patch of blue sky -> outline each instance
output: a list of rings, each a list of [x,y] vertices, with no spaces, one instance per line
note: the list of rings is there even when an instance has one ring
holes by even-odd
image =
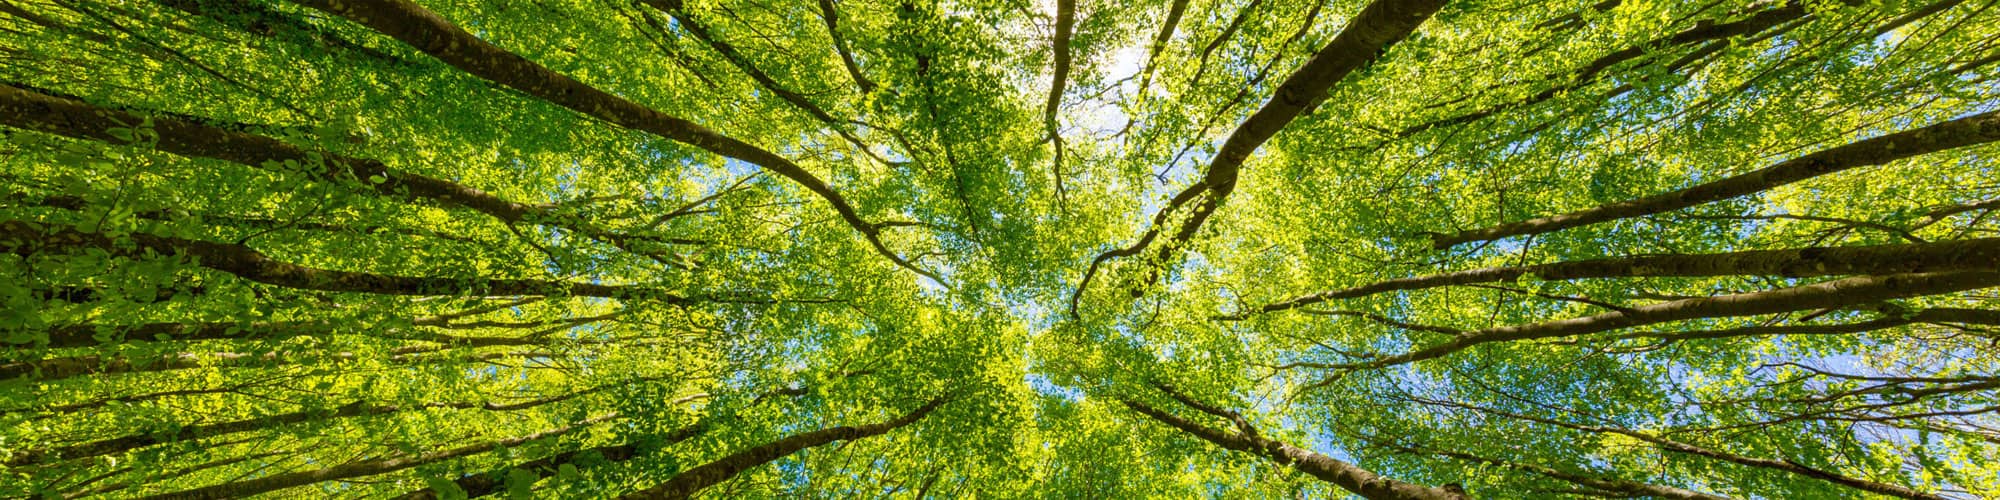
[[[726,171],[735,176],[745,176],[761,170],[759,166],[740,160],[732,158],[724,158],[724,166]]]
[[[1107,137],[1125,127],[1130,120],[1124,108],[1128,98],[1135,97],[1140,90],[1138,84],[1139,73],[1143,70],[1149,50],[1145,46],[1134,44],[1113,49],[1111,53],[1111,63],[1104,69],[1103,80],[1116,87],[1098,92],[1092,92],[1074,106],[1065,106],[1065,109],[1081,109],[1082,113],[1070,117],[1072,125],[1080,128],[1096,137]],[[1123,144],[1124,137],[1116,138],[1118,144]]]
[[[780,480],[788,489],[795,490],[801,489],[811,485],[812,472],[805,462],[796,458],[785,458],[777,461],[772,466],[779,471]]]
[[[1059,397],[1073,402],[1082,400],[1085,394],[1079,389],[1056,384],[1045,376],[1031,371],[1024,375],[1024,381],[1030,389],[1041,395]]]

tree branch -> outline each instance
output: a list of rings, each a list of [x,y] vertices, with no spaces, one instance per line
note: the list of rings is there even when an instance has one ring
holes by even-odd
[[[1819,151],[1755,171],[1665,193],[1558,215],[1433,236],[1432,247],[1443,250],[1463,243],[1545,233],[1602,222],[1667,212],[1756,193],[1777,187],[1862,166],[1877,165],[1915,156],[2000,140],[2000,111],[1991,111],[1915,129],[1889,134]]]
[[[705,488],[725,481],[744,471],[770,462],[804,449],[839,441],[851,441],[879,435],[918,421],[949,399],[940,397],[898,418],[882,422],[857,426],[839,426],[792,435],[772,442],[746,449],[714,461],[685,470],[655,486],[630,493],[619,498],[628,500],[648,499],[688,498]]]

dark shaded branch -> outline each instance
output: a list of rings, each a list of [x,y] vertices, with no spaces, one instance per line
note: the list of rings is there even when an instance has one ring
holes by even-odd
[[[1812,478],[1868,492],[1904,498],[1928,500],[1941,500],[1941,497],[1900,486],[1859,479],[1804,465],[1792,460],[1778,460],[1740,455],[1666,439],[1650,433],[1620,428],[1576,424],[1539,416],[1529,415],[1447,401],[1417,400],[1427,404],[1439,404],[1579,431],[1627,436],[1652,444],[1669,451],[1719,460],[1756,468],[1774,470]]]
[[[1470,498],[1463,493],[1443,488],[1431,487],[1389,479],[1352,464],[1282,442],[1252,435],[1234,434],[1218,430],[1190,421],[1130,399],[1120,399],[1122,404],[1157,421],[1210,442],[1222,448],[1257,455],[1294,468],[1360,496],[1373,500],[1465,500]]]
[[[484,296],[561,295],[592,297],[661,300],[670,303],[688,303],[686,299],[661,291],[630,286],[527,279],[456,278],[400,276],[313,268],[275,260],[246,245],[200,241],[135,232],[119,240],[102,234],[83,232],[73,227],[17,221],[0,221],[0,249],[25,256],[40,252],[68,253],[91,249],[126,258],[183,257],[194,259],[197,265],[260,283],[294,289],[392,295],[443,296],[479,295]]]
[[[1597,81],[1597,77],[1614,66],[1669,48],[1727,39],[1739,36],[1752,36],[1787,22],[1808,17],[1807,8],[1800,2],[1791,2],[1784,5],[1762,11],[1739,20],[1726,23],[1698,22],[1694,27],[1603,55],[1583,66],[1569,72],[1565,81],[1524,99],[1484,108],[1477,111],[1408,128],[1396,135],[1405,137],[1429,129],[1473,122],[1507,110],[1536,104]],[[1677,70],[1699,57],[1720,50],[1724,46],[1711,43],[1669,65],[1669,71]],[[1594,5],[1591,9],[1616,7],[1617,1]],[[1569,23],[1562,18],[1551,22]]]
[[[373,182],[375,191],[392,197],[426,199],[474,210],[507,222],[521,221],[529,215],[543,211],[546,207],[521,204],[445,180],[390,169],[380,162],[305,150],[277,140],[165,115],[143,116],[30,90],[7,83],[0,83],[0,124],[80,139],[119,144],[133,142],[111,134],[112,129],[134,129],[150,119],[158,150],[179,155],[216,159],[272,170],[277,165],[300,169],[320,180],[352,180]]]
[[[1403,446],[1385,443],[1377,440],[1369,440],[1376,444],[1412,454],[1425,454],[1445,457],[1525,471],[1564,481],[1603,492],[1641,497],[1683,500],[1730,500],[1728,497],[1668,486],[1650,484],[1611,477],[1605,477],[1576,473],[1531,463],[1494,459],[1463,452]]]
[[[245,0],[160,0],[159,4],[196,16],[206,18],[233,29],[260,36],[285,38],[302,47],[332,47],[350,51],[395,67],[414,67],[417,63],[344,39],[333,31],[320,28],[305,20],[262,3]]]
[[[333,408],[320,408],[227,421],[173,427],[166,431],[143,433],[36,450],[27,450],[14,454],[4,463],[10,467],[50,461],[59,461],[114,454],[164,443],[203,439],[231,434],[272,429],[296,423],[389,414],[401,411],[431,409],[482,409],[492,411],[518,411],[564,401],[621,386],[623,384],[608,384],[556,396],[509,403],[493,402],[436,402],[413,405],[378,405],[360,401]],[[663,377],[649,377],[633,381],[657,380]]]
[[[158,53],[166,55],[226,83],[242,89],[264,100],[304,117],[317,119],[317,116],[266,90],[224,73],[185,54],[184,52],[147,37],[89,9],[60,0],[55,0],[57,5],[91,18],[123,34],[128,38],[153,49]]]
[[[1153,38],[1139,87],[1141,93],[1147,92],[1151,81],[1157,59],[1171,40],[1191,0],[1173,0],[1159,30]]]
[[[1592,316],[1521,325],[1512,325],[1470,332],[1448,341],[1423,347],[1401,354],[1376,358],[1364,362],[1316,366],[1339,369],[1374,369],[1442,357],[1474,346],[1491,343],[1579,335],[1680,320],[1758,315],[1813,309],[1846,307],[1902,298],[1956,292],[2000,285],[2000,271],[1958,271],[1950,272],[1899,274],[1883,276],[1861,276],[1808,285],[1748,293],[1682,300],[1641,306]]]
[[[620,499],[669,499],[688,498],[705,488],[729,479],[744,471],[790,455],[801,450],[838,441],[851,441],[879,435],[918,421],[949,399],[940,397],[898,418],[878,423],[855,426],[839,426],[787,436],[776,441],[753,447],[683,471],[655,486],[623,495]]]
[[[1704,220],[1791,220],[1828,223],[1840,225],[1837,229],[1849,229],[1862,228],[1871,229],[1897,236],[1906,241],[1920,243],[1927,241],[1906,230],[1885,224],[1871,221],[1857,220],[1835,217],[1792,214],[1773,214],[1769,215],[1722,215],[1718,216],[1706,215],[1687,216],[1691,219]]]
[[[93,106],[86,103],[0,82],[0,123],[74,138],[117,143],[133,142],[115,136],[111,131],[118,127],[138,133],[138,125],[150,119],[154,147],[178,155],[224,160],[273,171],[300,170],[318,180],[336,182],[348,181],[371,185],[376,192],[394,198],[425,200],[472,209],[509,224],[526,221],[562,227],[633,253],[661,259],[661,253],[637,248],[638,241],[663,241],[659,238],[610,232],[561,214],[554,205],[525,205],[445,180],[391,169],[377,160],[356,158],[302,149],[272,138],[232,130],[169,114],[138,114]],[[281,228],[307,227],[312,224],[284,223]]]
[[[253,338],[272,339],[332,331],[332,324],[323,321],[261,322],[237,323],[218,322],[204,323],[151,323],[135,325],[78,324],[49,329],[47,347],[56,348],[85,347],[133,342],[164,340],[180,341]],[[101,341],[98,336],[100,331],[107,334]]]
[[[453,480],[454,485],[466,493],[466,498],[476,498],[499,493],[506,485],[506,476],[516,470],[522,470],[534,474],[539,478],[545,478],[556,474],[562,465],[569,464],[581,467],[600,462],[613,463],[626,461],[638,457],[641,449],[636,442],[568,451],[540,459],[519,463]],[[701,422],[676,429],[659,438],[658,443],[665,445],[676,444],[698,435],[707,429]],[[438,492],[430,487],[397,496],[396,500],[430,500],[439,498]]]
[[[296,360],[274,351],[261,353],[229,352],[196,353],[188,352],[171,353],[145,358],[108,357],[96,355],[87,355],[29,360],[0,364],[0,381],[32,375],[35,380],[46,382],[89,375],[104,375],[134,373],[150,373],[210,367],[255,367],[288,364]],[[496,352],[443,356],[428,355],[445,349],[441,347],[399,349],[387,359],[393,363],[411,363],[449,361],[465,363],[506,359],[557,358],[561,354],[544,351]],[[353,360],[362,357],[353,352],[344,351],[324,354],[321,358],[333,361]]]
[[[466,498],[477,498],[501,492],[507,486],[505,477],[513,471],[520,470],[535,474],[537,478],[545,478],[554,475],[561,465],[572,464],[581,467],[600,460],[604,462],[623,462],[638,456],[639,447],[633,443],[607,445],[565,452],[535,460],[512,464],[499,469],[466,476],[451,481],[466,494]],[[427,488],[394,497],[399,500],[432,500],[440,497],[435,490]]]
[[[1064,154],[1058,115],[1067,86],[1072,63],[1072,43],[1075,21],[1076,0],[1055,0],[1057,12],[1052,42],[1052,80],[1044,111],[1043,120],[1053,151],[1053,172],[1058,199],[1065,199],[1063,163]]]
[[[177,396],[187,396],[235,392],[250,384],[239,384],[230,386],[209,388],[173,390],[99,398],[75,403],[48,406],[44,410],[60,414],[65,414],[90,409],[101,408],[112,403],[133,403]],[[8,413],[20,411],[28,411],[33,408],[21,408],[0,413]]]
[[[289,451],[276,451],[272,452],[254,453],[225,459],[212,461],[172,471],[164,475],[170,477],[177,477],[204,470],[255,460],[262,460],[274,457],[294,454]],[[131,482],[119,482],[70,493],[62,498],[78,498],[127,489],[136,485]],[[130,467],[116,470],[99,477],[100,479],[132,471]],[[93,481],[88,481],[70,486],[70,488],[79,488],[90,485]]]
[[[1781,335],[1838,335],[1870,332],[1916,324],[2000,325],[2000,311],[1958,308],[1932,308],[1901,315],[1854,323],[1813,325],[1805,324],[1743,327],[1711,330],[1677,330],[1633,333],[1614,336],[1610,340],[1639,338],[1656,339],[1666,342],[1705,339]]]
[[[1602,222],[1667,212],[1756,193],[1777,187],[1862,166],[1876,165],[1920,155],[2000,140],[2000,111],[1990,111],[1920,128],[1881,136],[1819,151],[1755,171],[1665,193],[1558,215],[1433,236],[1432,247],[1442,249],[1463,243],[1545,233]]]
[[[1525,277],[1548,281],[1602,278],[1669,277],[1695,277],[1752,275],[1800,277],[1993,269],[1992,262],[2000,262],[2000,237],[1926,243],[1836,247],[1818,247],[1705,254],[1647,256],[1600,259],[1521,266],[1484,268],[1409,278],[1394,279],[1296,297],[1267,305],[1248,313],[1218,316],[1219,320],[1242,320],[1254,314],[1281,311],[1338,299],[1356,298],[1387,292],[1516,280]]]
[[[1329,316],[1336,316],[1355,317],[1379,324],[1396,328],[1415,331],[1421,331],[1451,335],[1457,335],[1465,332],[1456,328],[1410,323],[1398,320],[1379,314],[1361,311],[1337,310],[1321,310],[1307,309],[1301,311],[1307,314]]]
[[[1622,0],[1603,0],[1582,10],[1554,18],[1536,25],[1536,29],[1555,29],[1566,31],[1580,27],[1586,14],[1596,14],[1608,11],[1622,4]]]
[[[785,87],[768,74],[758,68],[732,45],[716,36],[709,27],[686,12],[684,3],[680,0],[641,0],[644,4],[664,12],[678,23],[678,27],[702,41],[731,64],[750,77],[765,89],[822,122],[865,154],[875,156],[874,151],[848,128],[845,120],[837,119],[824,109],[801,94]],[[880,161],[886,164],[886,160],[876,157]],[[884,227],[878,223],[876,227]]]
[[[141,219],[164,222],[185,219],[197,219],[202,222],[239,228],[266,231],[292,230],[363,234],[389,233],[413,237],[430,238],[485,246],[490,244],[471,237],[451,234],[431,229],[372,224],[350,225],[309,220],[284,220],[263,216],[194,212],[176,208],[135,211],[132,216]],[[17,192],[5,197],[10,201],[29,205],[56,208],[73,211],[84,211],[89,209],[89,203],[84,197],[65,195],[40,196]]]
[[[833,0],[818,0],[818,5],[835,49],[842,61],[844,66],[862,94],[871,94],[877,85],[868,79],[859,67],[838,26],[838,12]]]
[[[1913,225],[1912,230],[1919,229],[1930,226],[1956,215],[1968,212],[2000,209],[2000,198],[1995,198],[1974,202],[1949,205],[1936,208],[1928,212],[1922,220]]]
[[[616,417],[616,413],[583,420],[575,424],[530,435],[415,454],[405,454],[387,458],[358,460],[323,469],[276,474],[176,492],[143,497],[148,500],[200,500],[238,498],[321,482],[383,474],[443,461],[487,452],[504,447],[513,447],[529,442],[558,436]]]
[[[1191,89],[1199,83],[1214,52],[1229,41],[1239,31],[1243,24],[1261,4],[1263,0],[1251,0],[1237,11],[1230,21],[1217,36],[1204,46],[1197,57],[1196,69],[1193,75],[1189,78],[1188,85]]]

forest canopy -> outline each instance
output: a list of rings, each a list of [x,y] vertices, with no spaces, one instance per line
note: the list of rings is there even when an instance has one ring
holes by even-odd
[[[0,497],[15,498],[1193,498],[2000,498],[2000,4],[1992,0],[1144,0],[0,0]]]

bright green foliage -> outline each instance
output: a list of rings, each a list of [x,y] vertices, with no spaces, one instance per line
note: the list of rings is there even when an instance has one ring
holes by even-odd
[[[1619,1],[985,0],[0,0],[0,437],[0,497],[595,498],[661,490],[709,497],[1474,498],[1991,498],[2000,495],[2000,114],[2000,5],[1990,0]],[[1417,282],[1447,272],[1541,265],[1500,278]],[[1342,482],[1359,470],[1408,488],[1386,493]]]

